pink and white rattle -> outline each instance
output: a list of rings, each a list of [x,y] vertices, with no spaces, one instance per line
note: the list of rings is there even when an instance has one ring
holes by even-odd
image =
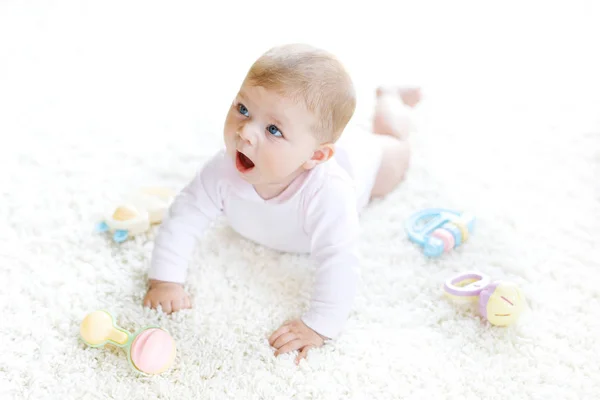
[[[88,345],[92,347],[101,347],[109,343],[125,349],[129,362],[134,369],[145,374],[158,374],[167,370],[172,364],[175,358],[176,352],[175,342],[169,333],[164,329],[152,326],[146,327],[133,334],[117,326],[113,316],[104,310],[100,310],[88,314],[81,323],[80,330],[81,339]]]
[[[496,281],[492,282],[489,276],[478,272],[469,272],[459,274],[450,278],[445,282],[444,287],[445,293],[451,297],[464,300],[478,302],[480,315],[494,326],[508,326],[517,320],[525,305],[525,299],[522,292],[516,284],[506,281]]]

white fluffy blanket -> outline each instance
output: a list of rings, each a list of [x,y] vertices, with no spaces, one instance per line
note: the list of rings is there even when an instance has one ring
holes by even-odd
[[[472,4],[473,19],[456,5],[416,6],[382,14],[379,7],[369,17],[363,7],[351,12],[372,21],[371,31],[386,37],[381,50],[357,41],[367,28],[340,33],[318,29],[328,23],[341,30],[352,26],[336,18],[333,6],[313,17],[311,26],[277,20],[254,9],[234,17],[230,8],[206,13],[199,3],[178,3],[170,8],[141,3],[70,2],[34,6],[7,0],[0,11],[0,259],[1,305],[0,398],[22,399],[289,399],[394,398],[427,399],[593,399],[600,393],[599,212],[600,187],[598,67],[584,49],[591,50],[593,10],[573,2],[567,7],[487,9]],[[427,95],[416,115],[421,130],[412,136],[413,158],[407,181],[386,199],[374,203],[362,217],[362,277],[356,305],[344,335],[338,341],[311,352],[307,361],[296,367],[292,354],[274,358],[266,337],[286,319],[298,316],[306,306],[314,268],[305,257],[277,253],[245,241],[221,222],[201,241],[187,287],[193,298],[194,309],[167,316],[142,308],[147,267],[155,231],[118,245],[93,232],[96,215],[111,200],[140,185],[157,184],[180,188],[220,143],[220,129],[226,107],[251,59],[274,42],[273,24],[279,24],[278,41],[305,40],[339,49],[360,81],[361,110],[369,110],[373,83],[413,75],[426,85]],[[130,369],[122,350],[87,348],[78,338],[79,325],[86,312],[101,308],[112,310],[121,326],[132,331],[144,325],[159,324],[172,332],[179,350],[173,368],[159,377],[141,377]],[[472,268],[522,285],[529,307],[516,326],[492,328],[471,311],[448,302],[442,295],[441,284],[449,275]],[[408,241],[402,225],[412,212],[432,205],[472,211],[478,218],[476,235],[459,250],[432,261]]]

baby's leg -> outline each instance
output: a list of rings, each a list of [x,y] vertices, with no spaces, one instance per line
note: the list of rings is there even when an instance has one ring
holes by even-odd
[[[376,139],[380,141],[383,149],[381,164],[371,194],[373,198],[385,196],[390,192],[403,180],[409,165],[410,152],[407,138],[411,128],[410,108],[415,106],[420,100],[420,88],[378,88],[377,93],[377,101],[373,125],[373,129]]]

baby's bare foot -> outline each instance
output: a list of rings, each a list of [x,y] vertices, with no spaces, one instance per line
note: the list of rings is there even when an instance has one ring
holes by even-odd
[[[416,106],[419,102],[421,98],[421,89],[418,87],[381,86],[377,88],[377,95],[373,125],[373,132],[380,134],[390,135],[402,140],[406,139],[411,131],[415,130],[410,109]]]
[[[379,86],[377,90],[376,94],[378,98],[385,94],[386,95],[395,95],[399,96],[403,103],[407,106],[412,108],[416,106],[421,100],[422,95],[420,87],[416,86]]]

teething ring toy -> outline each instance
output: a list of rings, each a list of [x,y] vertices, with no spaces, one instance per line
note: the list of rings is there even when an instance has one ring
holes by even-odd
[[[444,287],[444,291],[450,298],[457,299],[462,299],[478,303],[479,314],[493,325],[498,326],[506,326],[511,324],[517,320],[525,306],[525,299],[523,293],[516,284],[506,281],[492,281],[489,276],[472,270],[471,272],[461,273],[446,280]]]
[[[139,190],[127,196],[122,203],[108,207],[101,219],[96,226],[96,231],[100,233],[110,232],[115,243],[121,243],[131,237],[148,231],[152,225],[161,223],[174,198],[174,193],[168,189],[159,187],[148,187]]]
[[[106,311],[100,310],[88,314],[83,320],[80,327],[80,336],[83,342],[92,347],[101,347],[107,344],[111,344],[124,349],[131,366],[137,371],[145,375],[159,374],[167,370],[172,364],[175,358],[176,352],[175,342],[169,333],[160,327],[150,326],[141,329],[132,335],[126,330],[116,325],[114,317]]]
[[[470,272],[472,273],[461,274],[448,279],[445,283],[444,288],[449,295],[461,297],[475,297],[479,295],[483,289],[491,283],[491,279],[486,275],[475,272]]]
[[[469,214],[462,214],[452,210],[439,208],[432,208],[422,210],[412,215],[405,224],[405,228],[411,241],[421,246],[425,255],[429,257],[437,257],[446,252],[448,252],[467,241],[474,228],[475,218]]]

